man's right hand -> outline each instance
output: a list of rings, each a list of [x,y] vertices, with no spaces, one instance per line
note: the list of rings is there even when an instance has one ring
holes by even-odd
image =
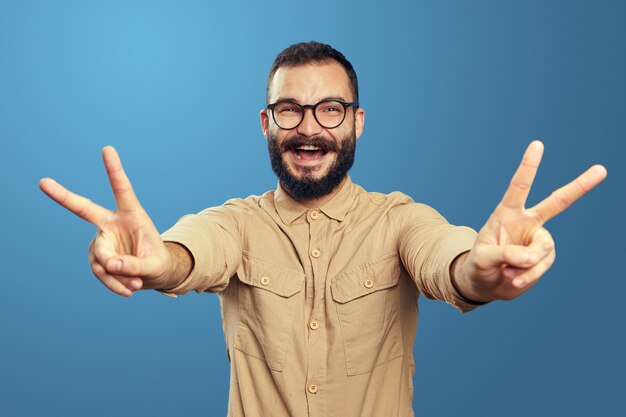
[[[106,209],[77,194],[71,192],[55,181],[47,177],[40,181],[40,189],[52,199],[73,213],[98,227],[98,231],[89,248],[89,260],[93,272],[104,285],[117,294],[128,297],[135,291],[144,288],[170,288],[182,279],[177,274],[176,263],[150,218],[140,204],[124,171],[119,156],[113,147],[108,146],[103,149],[103,160],[117,205],[116,212]]]

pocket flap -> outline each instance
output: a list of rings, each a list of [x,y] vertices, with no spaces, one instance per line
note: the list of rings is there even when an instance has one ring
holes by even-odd
[[[332,296],[335,301],[342,304],[377,291],[389,288],[398,284],[400,276],[400,262],[397,253],[393,252],[378,259],[358,266],[347,271],[341,273],[334,277],[331,284]]]
[[[238,271],[238,276],[240,281],[248,285],[268,291],[283,297],[290,297],[301,291],[303,287],[305,276],[303,272],[289,269],[269,263],[250,253],[244,252],[240,271]]]

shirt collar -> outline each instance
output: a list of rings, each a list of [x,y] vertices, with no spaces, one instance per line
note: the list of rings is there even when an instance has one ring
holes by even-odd
[[[342,221],[354,202],[358,187],[354,184],[348,175],[346,180],[339,191],[328,201],[318,208],[329,217],[338,221]],[[309,209],[292,198],[282,187],[279,183],[274,194],[274,201],[276,209],[282,221],[286,224],[290,224]]]

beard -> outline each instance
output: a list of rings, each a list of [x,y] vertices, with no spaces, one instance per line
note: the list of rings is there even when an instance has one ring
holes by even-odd
[[[329,194],[339,185],[346,176],[353,164],[356,147],[356,137],[354,131],[343,137],[339,144],[321,136],[305,137],[301,135],[297,135],[285,140],[281,145],[274,134],[268,134],[268,149],[272,168],[278,178],[281,185],[286,192],[296,200],[306,200],[318,198]],[[298,178],[292,174],[283,160],[283,154],[305,145],[311,145],[320,148],[324,153],[335,152],[337,157],[324,176],[315,179],[313,170],[304,170],[302,176]]]

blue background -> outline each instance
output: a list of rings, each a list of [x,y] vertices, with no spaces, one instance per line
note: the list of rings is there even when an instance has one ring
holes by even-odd
[[[401,191],[440,210],[451,222],[480,228],[499,200],[528,142],[538,137],[547,148],[529,203],[534,204],[595,162],[607,165],[609,179],[547,226],[557,241],[557,263],[532,290],[512,302],[496,302],[465,316],[443,303],[423,300],[416,346],[415,403],[416,415],[549,416],[621,415],[626,384],[623,259],[626,116],[626,3],[622,1],[457,1],[355,2],[60,1],[0,0],[0,152],[2,289],[0,293],[0,416],[219,416],[227,413],[228,371],[217,296],[193,294],[174,300],[153,292],[140,292],[128,300],[108,292],[90,273],[85,252],[95,229],[49,201],[36,187],[40,178],[48,175],[106,207],[115,208],[98,152],[108,143],[117,147],[141,200],[160,230],[170,227],[182,214],[276,187],[257,116],[264,103],[265,76],[275,55],[290,43],[314,39],[330,43],[349,57],[359,74],[362,106],[366,109],[366,129],[358,144],[353,180],[371,191]]]

